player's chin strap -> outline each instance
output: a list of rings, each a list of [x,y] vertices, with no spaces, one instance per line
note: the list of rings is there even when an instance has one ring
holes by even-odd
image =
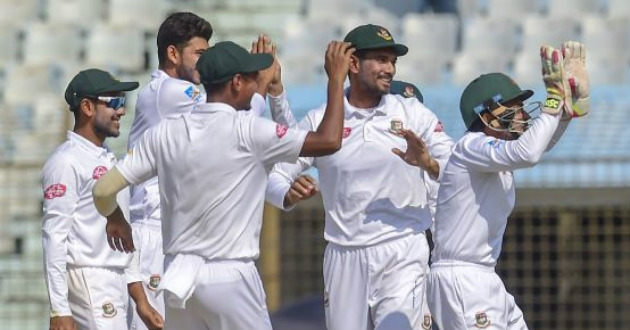
[[[99,213],[106,217],[112,214],[118,206],[116,200],[117,193],[129,185],[129,184],[115,167],[98,180],[92,191],[94,203]]]
[[[486,127],[497,132],[507,132],[521,135],[529,126],[534,117],[533,112],[541,108],[541,102],[531,102],[519,107],[507,107],[498,102],[497,103],[498,107],[493,110],[488,110],[494,118],[489,122],[486,121],[481,114],[477,114]],[[522,120],[514,120],[513,118],[518,111],[524,111],[529,118]],[[523,128],[518,130],[513,128],[514,123],[523,125]],[[503,110],[500,114],[497,110]]]

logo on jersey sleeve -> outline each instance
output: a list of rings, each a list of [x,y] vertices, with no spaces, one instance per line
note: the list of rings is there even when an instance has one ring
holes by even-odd
[[[438,121],[438,122],[434,130],[434,132],[443,132],[443,127],[442,123]]]
[[[342,133],[342,138],[344,138],[344,139],[348,137],[351,133],[352,129],[349,127],[344,127]]]
[[[93,179],[96,180],[101,179],[99,178],[108,172],[108,171],[107,167],[103,166],[98,166],[94,168],[92,176]]]
[[[191,86],[184,91],[187,96],[192,100],[196,102],[199,101],[200,97],[200,91],[195,86]]]
[[[276,127],[276,134],[280,139],[284,137],[288,131],[288,127],[284,125],[280,124],[277,124]]]
[[[486,143],[491,147],[495,149],[499,149],[502,144],[503,144],[502,141],[498,140],[493,140]]]
[[[103,317],[110,318],[114,317],[117,313],[117,311],[115,307],[112,302],[108,302],[102,305],[103,314],[102,312]]]
[[[152,274],[149,279],[148,288],[153,291],[157,290],[161,280],[161,278],[160,274]]]
[[[491,322],[490,321],[488,318],[486,313],[484,312],[479,312],[475,314],[475,322],[474,326],[478,328],[485,328],[489,326]]]
[[[53,199],[55,198],[64,196],[66,192],[66,186],[60,183],[56,183],[49,186],[45,189],[44,194],[44,198],[47,199]]]

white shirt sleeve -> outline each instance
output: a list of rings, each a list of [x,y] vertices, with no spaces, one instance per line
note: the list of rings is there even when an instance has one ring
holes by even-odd
[[[568,120],[560,120],[560,121],[545,151],[548,151],[552,149],[560,139],[563,135],[571,121],[570,119]]]
[[[293,128],[298,126],[297,122],[294,117],[293,117],[285,91],[283,91],[279,96],[273,96],[268,93],[271,114],[273,121],[283,124],[289,127]]]
[[[194,106],[197,104],[205,102],[205,94],[202,93],[196,85],[186,81],[178,79],[167,79],[161,86],[158,94],[157,107],[160,114],[163,118],[175,116],[191,112]]]
[[[157,175],[156,156],[154,145],[160,127],[159,125],[145,132],[142,137],[130,152],[122,160],[117,163],[116,168],[129,184],[137,184],[145,181]]]
[[[125,269],[125,275],[127,283],[128,284],[142,281],[142,275],[140,271],[140,249],[137,249],[133,254],[129,264]]]
[[[279,208],[287,211],[295,207],[293,206],[286,208],[284,206],[284,198],[294,180],[298,178],[300,174],[307,170],[313,165],[315,158],[313,157],[300,157],[296,163],[277,163],[269,174],[265,197],[266,201]],[[299,124],[299,128],[305,131],[312,131],[314,127],[310,112]]]
[[[534,166],[538,162],[545,151],[558,125],[560,117],[542,113],[539,117],[535,119],[530,127],[516,140],[507,141],[494,138],[481,133],[476,134],[477,138],[464,140],[464,142],[456,146],[454,153],[458,153],[458,159],[466,165],[479,172],[493,172],[512,171],[516,169]]]
[[[297,161],[305,139],[307,131],[291,128],[281,124],[275,123],[267,119],[253,116],[246,116],[241,121],[241,132],[243,132],[243,141],[246,145],[246,148],[250,150],[264,163],[267,168],[271,168],[275,163],[282,162],[293,162]]]
[[[80,175],[72,160],[60,157],[46,164],[42,173],[42,187],[44,191],[42,231],[42,240],[44,267],[44,274],[49,296],[51,307],[50,313],[51,317],[72,315],[68,302],[67,266],[68,238],[74,220],[73,216],[79,200],[78,192],[81,184]]]
[[[252,108],[248,111],[253,115],[260,117],[264,114],[266,107],[266,103],[264,98],[260,94],[256,93],[255,92],[250,102],[250,107]]]

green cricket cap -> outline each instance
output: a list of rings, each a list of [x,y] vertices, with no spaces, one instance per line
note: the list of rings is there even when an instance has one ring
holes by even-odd
[[[65,100],[70,106],[71,110],[79,106],[81,99],[85,97],[97,97],[109,93],[129,91],[137,89],[139,86],[139,82],[123,82],[114,77],[108,72],[98,69],[92,68],[80,72],[73,77],[66,89],[64,96]]]
[[[371,24],[367,24],[356,27],[347,34],[344,39],[345,42],[350,42],[356,50],[366,50],[384,48],[392,48],[395,52],[397,56],[403,56],[408,52],[408,48],[405,45],[396,43],[393,37],[387,29],[381,26]]]
[[[517,100],[524,101],[533,95],[533,91],[529,90],[522,90],[516,83],[516,82],[506,75],[501,73],[490,73],[481,75],[468,84],[462,94],[460,101],[460,109],[462,117],[467,128],[470,128],[477,118],[480,113],[488,109],[491,104],[496,103],[506,103],[510,101]]]
[[[274,60],[272,55],[264,53],[254,54],[249,53],[246,49],[229,40],[217,43],[203,52],[197,63],[196,67],[200,74],[201,82],[205,84],[217,84],[226,82],[238,73],[254,73],[272,66]]]
[[[401,95],[406,98],[416,97],[422,104],[423,100],[423,96],[419,89],[415,85],[411,83],[401,81],[393,80],[390,85],[390,94],[396,94]]]

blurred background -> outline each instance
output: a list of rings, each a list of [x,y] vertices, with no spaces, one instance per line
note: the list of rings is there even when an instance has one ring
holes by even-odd
[[[373,23],[387,27],[397,41],[409,45],[410,52],[399,59],[396,78],[417,84],[424,95],[425,103],[441,120],[447,133],[457,140],[465,131],[459,115],[459,97],[466,84],[481,73],[498,71],[510,74],[522,87],[534,89],[538,101],[544,97],[538,50],[544,42],[559,48],[564,40],[580,40],[588,46],[588,66],[592,87],[590,116],[574,121],[559,144],[533,169],[516,171],[517,205],[508,225],[498,271],[524,312],[531,329],[629,329],[630,319],[630,0],[454,0],[432,1],[408,0],[0,0],[0,328],[7,330],[48,328],[48,299],[42,273],[40,172],[43,164],[74,123],[62,96],[68,81],[81,69],[96,67],[109,70],[122,79],[134,79],[145,85],[157,64],[156,29],[169,12],[190,10],[207,19],[216,31],[209,43],[230,39],[248,48],[258,33],[267,33],[278,44],[284,82],[296,118],[325,102],[326,78],[323,68],[324,51],[329,40],[341,38],[358,24]],[[266,206],[259,265],[276,329],[323,329],[322,291],[323,211],[319,196],[288,213]],[[127,137],[134,115],[135,92],[130,94],[121,137],[107,141],[120,157],[125,153]]]

